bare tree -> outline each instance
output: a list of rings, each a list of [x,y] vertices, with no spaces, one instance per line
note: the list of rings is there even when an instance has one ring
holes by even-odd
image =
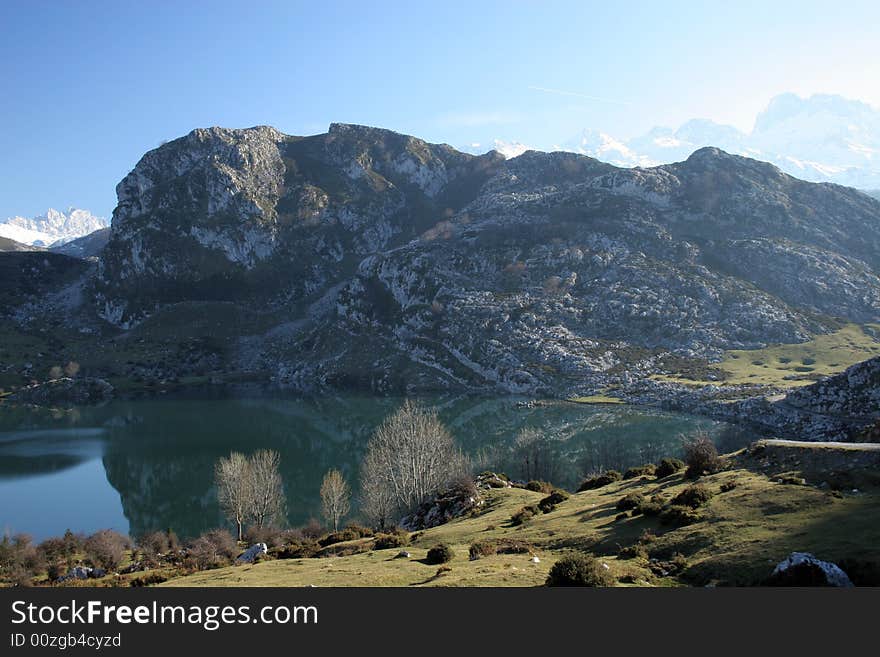
[[[249,512],[251,491],[250,480],[250,464],[248,460],[242,453],[233,452],[227,457],[221,457],[215,467],[215,481],[217,489],[218,501],[225,516],[236,524],[238,541],[242,540],[243,523]]]
[[[337,469],[332,469],[325,474],[320,490],[323,514],[326,520],[333,525],[334,531],[338,531],[340,520],[347,515],[350,509],[350,489],[341,472]]]
[[[255,525],[259,528],[279,522],[284,515],[286,504],[283,482],[280,472],[280,454],[273,450],[259,450],[248,458],[249,468],[249,476],[248,481],[250,510],[248,514]]]
[[[392,491],[380,474],[384,469],[383,461],[385,457],[375,450],[367,451],[361,466],[361,480],[360,501],[361,513],[372,526],[383,530],[389,527],[395,520],[396,507]]]
[[[375,517],[401,516],[468,471],[467,460],[456,447],[452,437],[434,411],[427,410],[407,399],[402,407],[381,425],[370,440],[361,470],[362,488],[366,514]],[[380,504],[388,506],[381,510],[367,508],[371,504]]]

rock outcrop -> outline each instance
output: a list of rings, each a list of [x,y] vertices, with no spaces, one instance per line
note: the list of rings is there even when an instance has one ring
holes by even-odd
[[[760,396],[727,406],[726,411],[732,419],[751,424],[780,437],[797,439],[805,437],[817,441],[837,441],[868,440],[873,435],[871,429],[880,419],[880,358],[873,358],[850,367],[846,371],[810,385],[790,391],[784,398],[772,401]]]
[[[147,153],[120,183],[110,236],[84,298],[114,328],[125,332],[151,318],[197,316],[237,317],[249,327],[223,348],[226,369],[265,373],[277,384],[302,389],[337,387],[379,390],[476,389],[532,394],[595,390],[610,384],[628,385],[657,370],[657,360],[670,356],[707,362],[728,349],[797,342],[839,326],[841,319],[869,323],[880,316],[880,202],[852,189],[800,181],[767,164],[706,147],[679,164],[625,170],[576,154],[527,152],[508,161],[496,152],[475,156],[386,130],[334,123],[327,133],[306,137],[287,136],[270,127],[200,129]],[[156,379],[198,375],[198,367],[150,374]]]

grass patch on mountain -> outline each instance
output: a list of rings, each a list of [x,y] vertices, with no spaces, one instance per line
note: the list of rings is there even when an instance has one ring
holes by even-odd
[[[858,494],[821,489],[815,476],[804,486],[789,486],[773,483],[778,473],[765,469],[745,451],[726,457],[727,470],[703,476],[699,483],[717,494],[722,485],[736,480],[736,486],[706,499],[700,494],[694,497],[693,484],[680,472],[659,480],[619,480],[573,495],[551,513],[534,515],[522,525],[513,525],[509,518],[525,506],[537,506],[545,493],[516,488],[486,490],[487,511],[479,516],[463,518],[412,535],[409,559],[394,559],[400,548],[390,548],[329,559],[290,559],[212,570],[170,580],[164,586],[542,586],[556,560],[578,551],[595,557],[618,585],[671,586],[717,584],[755,584],[767,577],[773,566],[794,551],[807,551],[835,563],[845,560],[859,564],[867,574],[880,566],[875,546],[880,543],[880,485],[863,487]],[[699,509],[683,518],[641,514],[616,521],[618,500],[630,494],[639,494],[668,508],[672,499],[700,501]],[[444,576],[436,579],[436,566],[423,563],[429,549],[439,544],[449,545],[454,555]],[[675,561],[677,568],[650,568],[648,560],[631,557],[646,554],[662,563]],[[494,546],[525,545],[529,551],[509,553]],[[678,504],[682,512],[691,508]]]
[[[725,352],[723,360],[713,365],[726,373],[724,385],[756,384],[777,387],[790,387],[807,385],[820,378],[838,373],[857,363],[880,355],[880,342],[874,336],[880,328],[877,324],[860,325],[849,324],[832,333],[815,336],[812,340],[799,344],[778,344],[755,350],[733,350]],[[655,379],[692,385],[696,383],[703,385],[718,383],[708,380],[694,381],[693,379],[674,375],[653,375]]]

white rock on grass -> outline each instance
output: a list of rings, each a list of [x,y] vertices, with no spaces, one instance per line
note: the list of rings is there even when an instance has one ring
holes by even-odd
[[[236,559],[236,563],[253,563],[259,556],[267,553],[268,551],[266,543],[256,543],[250,547]]]
[[[797,567],[805,565],[812,565],[818,567],[825,575],[828,585],[839,587],[854,587],[848,576],[840,567],[833,563],[821,560],[809,553],[793,552],[784,560],[777,565],[774,570],[772,575],[776,576],[780,575],[793,567]]]

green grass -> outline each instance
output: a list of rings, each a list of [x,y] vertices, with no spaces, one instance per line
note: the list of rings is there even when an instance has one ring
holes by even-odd
[[[816,336],[806,343],[773,345],[759,350],[733,350],[726,352],[722,361],[713,365],[727,374],[723,383],[728,385],[747,384],[757,384],[778,387],[790,387],[807,385],[820,378],[838,373],[857,363],[880,355],[880,342],[873,336],[880,326],[875,324],[863,326],[850,324],[832,333]],[[692,380],[674,376],[654,375],[655,379],[694,385],[706,385],[717,382]]]
[[[342,557],[266,561],[255,565],[227,567],[170,580],[166,586],[539,586],[555,561],[571,550],[595,554],[622,585],[681,586],[713,583],[754,584],[768,576],[773,566],[793,551],[807,551],[830,561],[852,559],[880,566],[876,545],[880,544],[880,490],[867,486],[858,494],[840,494],[813,486],[778,484],[742,454],[728,458],[729,469],[701,479],[714,495],[702,510],[703,520],[679,529],[661,524],[658,518],[639,515],[618,519],[617,501],[627,493],[659,494],[670,500],[691,483],[678,474],[663,479],[627,480],[571,496],[550,513],[537,516],[520,526],[513,526],[509,518],[523,506],[537,503],[544,495],[521,489],[487,490],[485,510],[477,516],[464,518],[414,535],[410,559],[393,559],[399,549],[373,551]],[[533,563],[530,554],[500,554],[469,561],[468,546],[476,540],[505,538],[531,543],[541,562]],[[679,554],[685,569],[665,576],[652,572],[647,558],[617,559],[620,548],[640,545],[649,556],[664,560]],[[443,574],[423,562],[428,549],[439,542],[451,545],[456,555]],[[721,492],[721,485],[735,480],[733,491]],[[641,540],[646,530],[657,537],[650,541]]]

